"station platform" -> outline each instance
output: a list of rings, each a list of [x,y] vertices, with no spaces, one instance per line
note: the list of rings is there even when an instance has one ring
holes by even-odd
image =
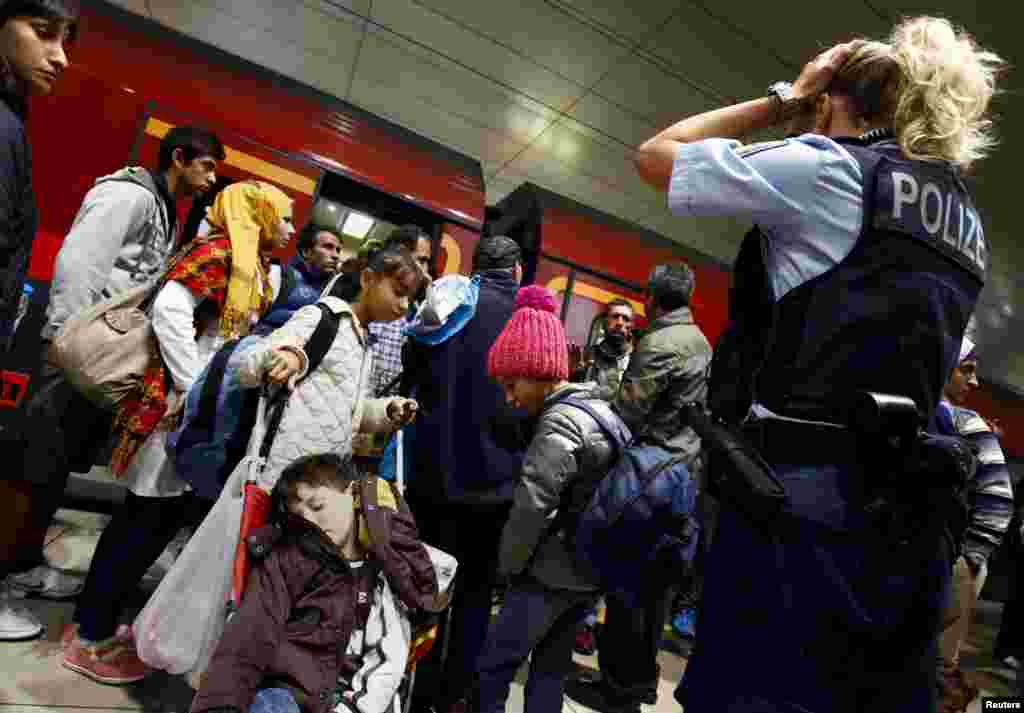
[[[61,666],[61,632],[73,615],[74,603],[31,598],[22,601],[45,621],[47,629],[43,636],[32,641],[0,643],[0,713],[93,713],[116,711],[144,711],[148,713],[188,713],[193,692],[183,678],[159,672],[132,686],[116,687],[98,685]],[[975,676],[985,695],[1013,695],[1015,672],[992,659],[991,652],[1000,621],[1002,604],[982,600],[970,640],[962,655],[964,668]],[[96,542],[108,517],[102,514],[72,510],[61,510],[48,534],[46,556],[53,566],[80,572],[87,571]],[[681,713],[672,694],[685,668],[687,659],[667,649],[660,653],[661,676],[658,705],[643,707],[643,713]],[[507,708],[508,713],[520,713],[523,709],[523,688],[526,678],[526,667],[517,676]],[[156,581],[148,580],[143,583],[124,621],[129,622],[144,604]],[[590,713],[589,709],[566,699],[562,713]],[[576,655],[576,666],[597,669],[596,656],[587,657]],[[979,701],[975,701],[968,712],[980,711]]]

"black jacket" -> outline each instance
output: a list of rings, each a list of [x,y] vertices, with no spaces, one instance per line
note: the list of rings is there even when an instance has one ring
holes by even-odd
[[[31,157],[26,128],[27,105],[22,97],[0,89],[0,340],[10,333],[25,280],[31,248],[38,224],[38,216],[31,178]]]
[[[506,405],[502,389],[487,375],[487,353],[511,316],[518,284],[513,278],[498,271],[481,273],[479,302],[474,316],[463,330],[444,343],[434,346],[413,345],[405,368],[421,407],[415,426],[415,444],[409,483],[410,492],[418,498],[440,502],[485,505],[511,502],[514,488],[520,476],[527,439],[523,433],[525,414]]]

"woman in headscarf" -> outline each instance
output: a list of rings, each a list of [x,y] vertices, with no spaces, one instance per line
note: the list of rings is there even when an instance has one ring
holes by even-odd
[[[136,393],[123,400],[115,419],[112,473],[126,481],[129,494],[101,535],[72,626],[65,633],[66,649],[62,665],[103,684],[127,684],[144,678],[147,669],[137,655],[130,631],[116,629],[124,601],[182,526],[197,519],[210,505],[194,497],[188,485],[176,474],[164,446],[167,432],[173,428],[185,395],[206,364],[225,341],[245,336],[273,302],[269,273],[271,252],[287,245],[292,233],[292,200],[272,185],[248,180],[226,187],[207,211],[211,232],[188,243],[173,260],[152,306],[153,337],[151,363]]]

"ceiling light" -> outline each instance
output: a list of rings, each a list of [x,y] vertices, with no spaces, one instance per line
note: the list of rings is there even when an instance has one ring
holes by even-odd
[[[366,237],[374,226],[375,220],[372,218],[363,214],[352,211],[348,214],[341,231],[345,234],[358,239],[362,239]]]

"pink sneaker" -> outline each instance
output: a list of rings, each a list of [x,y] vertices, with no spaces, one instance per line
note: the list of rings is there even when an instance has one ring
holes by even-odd
[[[62,647],[66,649],[78,632],[79,626],[77,623],[70,623],[65,625],[62,634],[61,641]],[[122,624],[117,628],[114,638],[120,640],[134,642],[134,633],[132,627],[126,624]]]
[[[62,663],[64,667],[77,672],[99,683],[110,685],[124,685],[142,680],[148,673],[147,667],[137,655],[133,642],[116,637],[93,645],[84,646],[76,635],[69,643],[63,657]]]

